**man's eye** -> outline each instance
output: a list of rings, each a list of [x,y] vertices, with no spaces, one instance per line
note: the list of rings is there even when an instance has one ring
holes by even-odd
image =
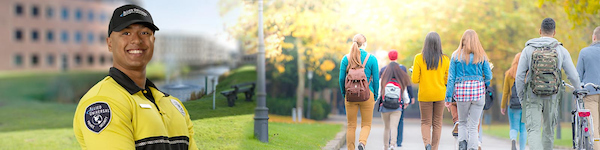
[[[147,32],[141,32],[140,34],[143,35],[147,35],[151,33]]]
[[[131,35],[131,33],[129,32],[123,32],[122,35]]]

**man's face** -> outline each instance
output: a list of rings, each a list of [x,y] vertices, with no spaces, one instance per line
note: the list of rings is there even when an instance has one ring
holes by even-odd
[[[121,69],[132,70],[144,70],[146,66],[151,59],[153,55],[154,41],[155,39],[154,32],[149,28],[139,24],[133,24],[118,32],[113,31],[107,39],[107,44],[109,48],[109,51],[113,53],[113,63],[114,67]]]

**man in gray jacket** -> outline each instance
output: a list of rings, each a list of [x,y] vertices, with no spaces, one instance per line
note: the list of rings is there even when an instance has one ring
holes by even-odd
[[[543,20],[539,33],[541,37],[532,39],[526,42],[526,46],[523,50],[519,62],[516,75],[516,83],[517,93],[522,105],[523,111],[523,117],[525,121],[530,149],[539,150],[549,150],[553,149],[554,126],[556,126],[556,121],[558,109],[558,98],[557,94],[548,95],[546,96],[534,94],[531,88],[525,81],[529,82],[533,80],[531,77],[533,73],[531,68],[532,56],[533,53],[536,48],[558,41],[553,38],[555,34],[555,21],[551,18],[547,18]],[[580,83],[577,71],[574,66],[570,55],[568,51],[561,44],[556,47],[558,62],[557,68],[559,72],[563,68],[573,86],[580,88]],[[542,122],[543,124],[543,137],[540,130]]]
[[[600,27],[597,27],[593,32],[592,39],[593,43],[589,46],[581,50],[579,56],[577,66],[577,70],[579,74],[580,80],[584,83],[593,83],[599,85],[600,83],[600,64],[600,58],[600,39]],[[599,111],[600,101],[600,91],[597,91],[591,87],[586,87],[590,94],[584,97],[585,108],[590,110],[594,127],[593,128],[594,133],[594,138],[600,138],[600,133]],[[596,141],[594,143],[594,149],[600,150],[600,142]]]

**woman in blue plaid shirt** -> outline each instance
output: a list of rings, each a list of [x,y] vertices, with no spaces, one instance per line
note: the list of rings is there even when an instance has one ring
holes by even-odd
[[[459,123],[459,132],[458,136],[459,146],[459,150],[476,149],[478,148],[478,135],[477,126],[480,120],[485,102],[484,98],[485,94],[485,87],[491,83],[492,75],[489,60],[479,40],[477,33],[474,30],[470,29],[464,32],[457,50],[453,52],[449,69],[445,102],[450,103],[453,97],[456,100],[457,104]]]

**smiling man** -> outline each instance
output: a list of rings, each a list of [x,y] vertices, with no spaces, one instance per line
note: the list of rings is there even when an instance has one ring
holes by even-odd
[[[114,10],[108,29],[109,36],[106,40],[109,50],[113,55],[113,66],[109,71],[109,75],[89,90],[80,100],[73,121],[73,128],[77,139],[83,149],[171,149],[175,150],[184,149],[197,149],[193,137],[193,125],[185,108],[178,99],[160,91],[151,81],[146,78],[146,66],[153,56],[155,33],[158,29],[154,24],[150,13],[140,6],[132,5],[124,5]]]

